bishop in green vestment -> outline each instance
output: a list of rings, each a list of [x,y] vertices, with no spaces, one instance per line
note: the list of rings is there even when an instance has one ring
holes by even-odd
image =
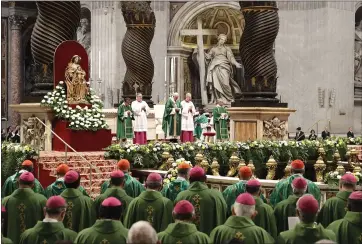
[[[143,192],[136,198],[131,202],[128,208],[124,223],[125,227],[129,228],[138,221],[142,220],[147,221],[152,225],[154,229],[158,232],[165,230],[168,225],[172,222],[172,213],[173,203],[168,199],[162,196],[163,195],[159,192],[162,187],[162,178],[159,174],[155,173],[150,173],[147,178],[146,183],[147,190]]]
[[[32,173],[28,172],[25,172],[20,175],[19,180],[19,189],[15,190],[10,196],[6,197],[2,200],[2,204],[5,208],[9,216],[7,224],[7,237],[15,243],[19,243],[20,235],[27,229],[34,227],[38,221],[43,219],[44,215],[43,210],[46,204],[46,199],[44,196],[34,192],[32,189],[34,184],[35,179]]]
[[[164,116],[163,114],[162,130],[164,131],[165,137],[171,137],[176,138],[174,137],[179,137],[181,133],[181,117],[182,107],[180,102],[178,99],[179,96],[178,93],[174,93],[173,96],[168,99],[165,105]]]
[[[95,215],[94,208],[92,208],[92,200],[88,197],[83,195],[81,191],[78,189],[80,184],[80,176],[78,172],[71,170],[65,174],[64,181],[67,189],[63,191],[60,196],[66,200],[67,204],[67,209],[65,217],[63,221],[65,227],[74,231],[77,232],[89,227],[94,223],[95,219]]]
[[[113,197],[117,198],[122,204],[122,215],[120,220],[123,222],[124,218],[124,216],[130,203],[133,199],[133,198],[127,195],[123,188],[124,186],[124,179],[125,179],[123,171],[118,170],[111,173],[110,178],[111,176],[111,187],[107,189],[104,193],[100,195],[95,199],[93,204],[94,210],[96,214],[97,220],[99,217],[99,211],[101,204],[106,198]]]
[[[330,198],[323,204],[321,209],[318,215],[318,223],[321,223],[325,228],[331,223],[337,220],[341,219],[345,216],[347,207],[347,201],[350,194],[354,191],[356,186],[357,180],[353,174],[347,173],[341,177],[339,184],[339,191],[335,197]]]
[[[348,210],[345,216],[341,219],[335,221],[328,226],[327,229],[333,231],[336,236],[337,243],[347,243],[345,244],[354,243],[362,243],[362,191],[357,191],[352,193],[351,193],[348,199]]]
[[[293,193],[292,190],[291,184],[294,179],[298,177],[303,177],[304,171],[305,171],[304,164],[301,160],[294,160],[291,164],[291,168],[292,175],[290,176],[286,179],[280,180],[276,185],[271,195],[270,196],[270,204],[274,207],[276,206],[275,205],[281,201],[286,199]],[[321,196],[320,190],[318,186],[310,180],[306,179],[308,187],[307,188],[307,193],[312,194],[318,202],[320,202]]]
[[[195,214],[194,223],[198,229],[200,231],[208,235],[209,235],[212,229],[219,225],[224,224],[226,217],[226,209],[227,207],[224,199],[222,195],[219,191],[213,189],[209,189],[205,182],[206,182],[206,173],[201,167],[197,166],[190,170],[190,185],[188,189],[179,193],[175,200],[175,204],[176,203],[182,200],[187,200],[191,202],[195,208]]]
[[[233,206],[233,216],[229,217],[224,224],[221,225],[212,230],[210,237],[213,244],[221,244],[231,240],[236,239],[241,241],[245,244],[254,244],[258,243],[273,244],[274,240],[270,234],[260,227],[256,226],[252,219],[253,219],[256,214],[255,207],[256,202],[254,198],[251,194],[247,193],[243,193],[238,196]]]
[[[28,160],[25,160],[22,164],[20,170],[13,175],[7,178],[2,188],[1,194],[2,198],[11,195],[17,188],[18,190],[18,184],[17,184],[19,176],[24,172],[26,171],[31,172],[33,172],[33,165],[32,161]],[[35,178],[34,183],[33,189],[35,193],[43,194],[44,196],[44,190],[42,186],[39,181]]]
[[[323,226],[315,223],[317,214],[319,207],[319,203],[311,194],[306,194],[299,199],[297,203],[297,209],[296,211],[300,221],[294,228],[280,233],[279,237],[277,239],[276,244],[308,244],[315,243],[321,240],[330,240],[335,241],[337,236],[331,231],[323,228]]]
[[[45,217],[43,221],[38,221],[36,225],[32,228],[26,230],[20,237],[20,244],[33,244],[54,243],[57,241],[74,241],[77,235],[77,233],[71,230],[65,228],[62,221],[63,221],[66,211],[66,202],[62,197],[58,196],[54,196],[49,198],[46,204],[45,211]]]
[[[198,231],[196,227],[192,222],[195,214],[194,206],[190,202],[186,200],[182,200],[176,204],[173,211],[173,215],[175,222],[170,224],[164,231],[159,233],[158,236],[159,242],[167,244],[167,243],[188,244],[190,243],[195,244],[208,244],[212,242],[207,235],[203,233]]]
[[[194,122],[195,124],[194,136],[199,140],[201,139],[202,135],[203,129],[206,128],[206,127],[209,122],[208,117],[206,117],[206,116],[202,109],[199,110],[199,115],[197,116],[196,117]]]
[[[8,238],[4,237],[5,234],[6,236],[7,226],[7,217],[6,208],[3,206],[2,205],[1,212],[1,243],[4,244],[12,244],[13,242]],[[4,230],[5,228],[5,232]]]
[[[161,194],[165,197],[169,199],[173,202],[176,198],[179,193],[186,190],[189,186],[189,182],[188,181],[189,175],[190,165],[186,163],[181,163],[178,165],[177,172],[178,172],[177,179],[164,186],[161,192]]]
[[[117,138],[118,140],[129,139],[133,139],[133,127],[132,120],[134,120],[134,117],[132,109],[130,103],[131,105],[131,100],[130,98],[126,98],[124,102],[118,107],[117,128]]]
[[[78,235],[75,241],[76,244],[93,244],[98,243],[103,244],[126,244],[128,232],[129,231],[125,228],[120,220],[122,213],[122,203],[117,198],[113,197],[109,197],[104,200],[101,204],[99,212],[100,212],[100,219],[98,219],[92,227],[82,230]]]
[[[261,185],[259,181],[255,179],[252,179],[247,182],[246,187],[246,192],[254,196],[255,202],[255,209],[257,213],[257,215],[253,218],[253,222],[258,226],[262,228],[268,232],[275,240],[277,236],[277,229],[276,222],[273,209],[271,206],[263,202],[263,201],[260,197],[261,189],[260,191]]]
[[[216,107],[213,110],[213,120],[214,126],[216,133],[216,139],[221,141],[228,140],[229,138],[228,125],[229,115],[225,107],[223,107],[223,101],[218,99]]]

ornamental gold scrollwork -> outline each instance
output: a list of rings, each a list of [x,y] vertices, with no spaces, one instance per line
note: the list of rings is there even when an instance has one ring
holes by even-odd
[[[274,119],[263,121],[264,125],[263,130],[263,137],[267,139],[276,140],[282,140],[285,138],[286,134],[286,121],[280,121],[280,119],[276,117],[272,118]]]

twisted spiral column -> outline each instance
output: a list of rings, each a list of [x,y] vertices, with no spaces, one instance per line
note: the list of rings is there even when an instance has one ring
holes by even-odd
[[[278,102],[276,90],[277,80],[277,66],[274,55],[273,47],[279,28],[279,21],[278,10],[274,1],[254,1],[252,2],[239,2],[245,21],[245,28],[240,41],[240,53],[243,64],[245,68],[245,80],[241,88],[243,97],[240,101],[247,102],[253,102],[274,103]]]
[[[122,53],[127,69],[123,83],[123,96],[134,99],[137,92],[143,93],[143,98],[150,106],[154,106],[151,100],[152,88],[152,81],[154,73],[154,65],[150,51],[150,46],[154,35],[155,27],[155,16],[150,6],[150,2],[141,2],[130,1],[126,2],[122,2],[122,11],[127,28],[122,44]]]

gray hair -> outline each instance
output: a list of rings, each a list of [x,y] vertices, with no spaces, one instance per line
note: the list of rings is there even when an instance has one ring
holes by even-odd
[[[128,232],[127,243],[128,244],[157,244],[158,240],[157,234],[153,227],[151,226],[149,222],[145,221],[138,221],[132,225]]]
[[[236,216],[243,216],[251,218],[252,216],[255,212],[255,205],[245,205],[235,202],[233,206]]]
[[[191,98],[192,97],[191,93],[186,93],[187,94],[184,96],[189,97]]]
[[[141,93],[137,93],[136,97],[137,95],[137,97],[141,96],[142,98],[142,94]]]
[[[179,94],[180,93],[175,92],[174,92],[172,96],[177,96],[178,98]]]

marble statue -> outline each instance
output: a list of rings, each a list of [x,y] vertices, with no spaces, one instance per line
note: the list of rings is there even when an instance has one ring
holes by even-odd
[[[229,104],[234,101],[235,95],[240,95],[241,91],[239,86],[233,78],[233,64],[238,68],[242,68],[242,65],[236,61],[231,49],[223,44],[227,41],[227,36],[221,33],[218,37],[218,44],[210,49],[208,52],[205,52],[206,65],[205,80],[208,94],[211,95],[209,103],[216,103],[217,99],[221,99],[225,104]],[[195,49],[194,54],[197,54],[198,50],[199,49]],[[200,79],[201,81],[204,79]]]
[[[80,21],[80,25],[77,30],[77,41],[86,49],[88,56],[89,57],[90,57],[91,47],[91,34],[89,20],[86,18],[82,18]]]
[[[88,91],[88,88],[87,83],[85,78],[86,74],[86,73],[79,64],[81,60],[81,57],[77,55],[74,55],[71,60],[71,62],[69,62],[65,72],[65,81],[67,88],[67,99],[69,103],[77,104],[78,103],[87,103],[87,102],[85,98]]]
[[[362,20],[361,20],[355,29],[355,43],[354,68],[354,73],[355,75],[354,80],[358,82],[362,82]]]

